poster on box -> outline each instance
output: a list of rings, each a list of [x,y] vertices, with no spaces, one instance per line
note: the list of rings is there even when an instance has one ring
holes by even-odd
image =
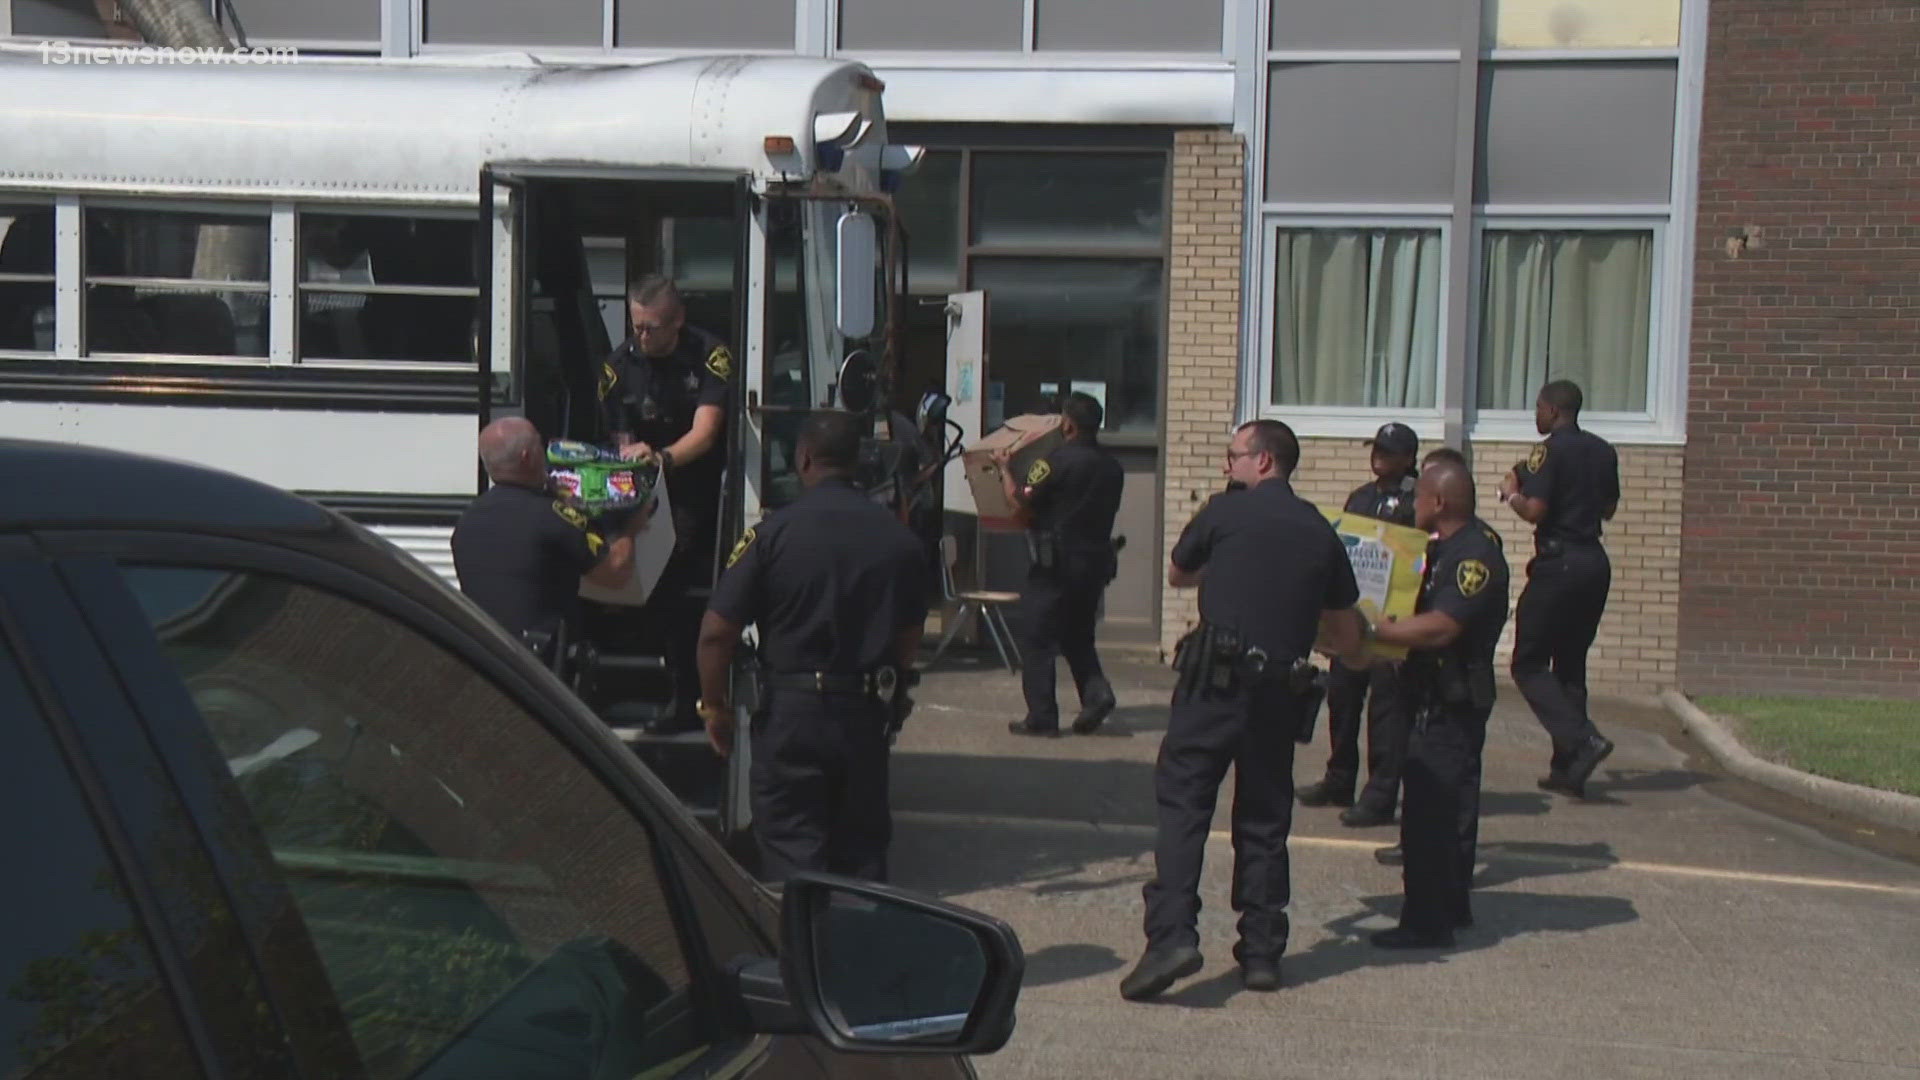
[[[1373,624],[1387,617],[1406,618],[1414,612],[1424,574],[1429,535],[1424,531],[1341,510],[1322,510],[1346,547],[1361,597],[1357,606]],[[1374,642],[1369,648],[1369,654],[1384,659],[1405,659],[1406,649]]]

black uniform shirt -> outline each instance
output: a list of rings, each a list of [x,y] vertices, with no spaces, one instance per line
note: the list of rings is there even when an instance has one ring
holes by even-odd
[[[1491,665],[1498,641],[1508,616],[1509,570],[1498,535],[1476,516],[1449,537],[1431,542],[1428,553],[1428,568],[1416,607],[1416,612],[1439,611],[1459,622],[1464,630],[1447,651],[1471,664]]]
[[[1071,551],[1104,552],[1110,548],[1113,526],[1122,494],[1124,475],[1119,462],[1093,439],[1066,442],[1030,468],[1026,482],[1034,529],[1056,533],[1062,547]]]
[[[1535,539],[1596,543],[1601,537],[1604,510],[1618,501],[1620,494],[1617,452],[1605,439],[1569,424],[1556,430],[1532,449],[1527,462],[1528,473],[1520,488],[1522,495],[1547,501],[1547,515],[1536,525]]]
[[[549,632],[578,618],[581,577],[602,558],[608,538],[583,515],[541,491],[509,484],[494,484],[462,513],[450,540],[461,590],[511,634],[531,629]]]
[[[1414,525],[1414,493],[1416,480],[1411,472],[1390,488],[1384,490],[1377,481],[1371,481],[1355,489],[1345,502],[1344,511],[1370,517],[1409,527]]]
[[[886,509],[841,480],[827,478],[744,534],[732,550],[710,602],[710,609],[738,625],[758,624],[764,662],[775,672],[865,673],[897,662],[893,644],[899,632],[927,617],[928,566],[920,541]]]
[[[703,405],[725,406],[734,365],[730,352],[717,338],[691,327],[682,327],[674,351],[662,358],[649,357],[630,339],[618,346],[603,364],[598,386],[605,423],[609,434],[623,433],[662,451],[690,431],[697,408]],[[709,511],[717,505],[725,455],[722,442],[683,467],[677,464],[669,480],[673,503]]]
[[[1314,505],[1296,496],[1287,480],[1273,478],[1250,488],[1227,491],[1214,496],[1186,527],[1172,553],[1172,562],[1184,572],[1206,569],[1200,592],[1200,613],[1207,622],[1237,632],[1245,643],[1262,648],[1274,662],[1284,663],[1309,655],[1322,611],[1351,607],[1360,597],[1344,543]]]

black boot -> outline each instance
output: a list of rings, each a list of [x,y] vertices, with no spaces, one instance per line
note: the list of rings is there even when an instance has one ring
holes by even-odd
[[[1371,941],[1375,947],[1386,949],[1413,949],[1446,948],[1456,944],[1451,930],[1437,930],[1429,931],[1400,926],[1372,934]]]
[[[1071,730],[1076,734],[1090,734],[1097,730],[1117,706],[1117,699],[1110,685],[1105,678],[1089,679],[1082,702],[1082,708],[1072,723]]]
[[[1247,990],[1259,992],[1271,992],[1279,989],[1281,981],[1280,967],[1277,961],[1264,958],[1248,958],[1241,961],[1241,970],[1243,985]]]
[[[1180,979],[1196,973],[1203,967],[1203,958],[1198,949],[1192,946],[1150,947],[1133,970],[1122,981],[1120,990],[1122,998],[1132,1001],[1140,1001],[1154,997]]]
[[[1616,747],[1610,740],[1596,734],[1587,739],[1573,754],[1567,765],[1566,778],[1573,788],[1584,794],[1585,784],[1603,760],[1611,754]]]
[[[1353,803],[1353,786],[1351,782],[1343,783],[1331,778],[1324,778],[1317,783],[1300,788],[1296,793],[1296,798],[1302,806],[1319,807],[1333,805],[1349,808]]]

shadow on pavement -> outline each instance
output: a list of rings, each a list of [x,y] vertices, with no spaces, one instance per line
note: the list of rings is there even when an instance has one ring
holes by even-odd
[[[1023,988],[1029,988],[1067,982],[1108,973],[1123,967],[1124,959],[1107,947],[1088,944],[1060,944],[1046,947],[1027,956]]]
[[[1382,950],[1370,945],[1369,934],[1397,922],[1401,896],[1385,894],[1361,899],[1367,910],[1330,921],[1326,927],[1333,935],[1304,952],[1286,956],[1282,962],[1282,991],[1368,967],[1410,966],[1445,962],[1450,956],[1491,947],[1508,938],[1530,933],[1573,933],[1636,921],[1640,917],[1630,900],[1618,897],[1503,892],[1474,895],[1475,927],[1456,932],[1456,943],[1452,948],[1424,950]],[[1158,999],[1162,1003],[1197,1008],[1218,1008],[1243,991],[1237,966],[1204,981],[1186,986]]]
[[[1551,806],[1551,799],[1545,792],[1512,792],[1483,790],[1480,797],[1480,813],[1482,817],[1498,815],[1538,815],[1547,813]]]

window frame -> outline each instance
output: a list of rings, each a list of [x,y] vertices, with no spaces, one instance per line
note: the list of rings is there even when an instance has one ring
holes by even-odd
[[[359,358],[305,356],[300,336],[303,296],[310,292],[323,295],[471,297],[475,319],[484,320],[489,314],[482,306],[482,284],[478,279],[487,273],[487,266],[476,266],[476,282],[470,287],[409,285],[341,287],[306,284],[301,222],[307,214],[346,217],[379,217],[464,222],[479,227],[471,210],[423,204],[391,204],[360,205],[302,201],[275,204],[275,270],[285,275],[272,281],[275,314],[286,321],[287,333],[274,335],[275,343],[285,340],[284,352],[269,350],[273,362],[317,369],[477,373],[483,358],[456,361],[369,357]],[[288,249],[283,272],[279,260],[281,247]],[[476,255],[479,244],[491,238],[473,237]]]
[[[1127,129],[1096,140],[1075,140],[1071,134],[1026,129],[1015,132],[980,132],[981,139],[965,126],[918,135],[911,132],[898,136],[926,144],[928,152],[956,152],[960,160],[955,226],[958,292],[975,291],[974,258],[1073,258],[1158,260],[1161,265],[1161,295],[1155,304],[1159,322],[1159,355],[1156,359],[1154,420],[1149,430],[1124,432],[1102,430],[1100,440],[1110,446],[1128,448],[1158,448],[1164,440],[1171,352],[1171,301],[1173,282],[1174,155],[1170,134],[1160,133],[1165,141]],[[976,245],[973,240],[973,161],[976,154],[1156,154],[1162,159],[1162,235],[1159,240],[1103,247],[1083,247],[1046,242]],[[913,296],[936,295],[916,289]]]
[[[254,367],[272,364],[283,315],[275,305],[274,256],[278,236],[274,204],[255,199],[207,197],[203,198],[156,197],[150,198],[80,193],[74,197],[76,238],[72,242],[77,255],[70,271],[63,275],[62,258],[69,249],[56,237],[56,277],[74,282],[75,347],[81,360],[103,363],[152,362]],[[95,282],[136,287],[147,285],[205,286],[238,292],[257,293],[265,300],[266,348],[262,355],[100,351],[93,348],[87,332],[87,290]],[[167,214],[203,214],[261,218],[267,227],[268,267],[265,279],[227,282],[190,278],[175,279],[133,275],[92,276],[87,269],[86,231],[87,215],[96,210]]]
[[[28,192],[14,193],[0,193],[0,206],[8,209],[43,210],[55,216],[55,246],[53,264],[47,274],[29,274],[0,270],[0,284],[46,284],[54,293],[55,329],[54,339],[47,350],[0,348],[0,360],[13,359],[45,359],[57,356],[59,347],[58,314],[62,303],[59,273],[59,236],[58,205],[52,196]],[[12,0],[0,0],[0,7],[9,4]],[[0,234],[0,242],[4,242],[4,234]]]
[[[1380,209],[1368,214],[1311,214],[1295,212],[1266,213],[1262,216],[1257,251],[1259,270],[1254,282],[1260,321],[1257,334],[1256,416],[1286,422],[1297,430],[1317,436],[1371,437],[1380,425],[1391,420],[1410,424],[1430,438],[1437,437],[1443,422],[1446,367],[1446,345],[1451,328],[1451,276],[1447,271],[1453,256],[1454,231],[1449,216],[1429,209],[1409,207],[1403,214]],[[1435,397],[1430,407],[1274,405],[1273,400],[1275,335],[1277,331],[1277,311],[1272,299],[1277,282],[1278,241],[1281,232],[1307,229],[1346,230],[1431,230],[1439,233],[1442,271],[1438,302],[1436,348],[1432,359]]]
[[[711,865],[719,848],[690,818],[674,823],[663,809],[678,805],[662,781],[647,772],[609,730],[569,694],[540,684],[552,679],[529,652],[470,609],[468,619],[454,618],[405,588],[364,571],[378,553],[360,548],[354,562],[330,560],[323,545],[304,550],[256,540],[143,530],[73,531],[42,537],[55,558],[104,557],[123,602],[135,603],[120,564],[216,569],[277,576],[364,607],[400,624],[488,681],[585,770],[648,836],[661,893],[671,908],[676,934],[688,970],[690,1003],[710,1041],[700,1060],[721,1073],[764,1052],[768,1037],[739,1030],[730,1018],[721,964],[731,959],[712,956],[704,918],[692,903],[684,875],[695,874],[740,906],[738,922],[751,923],[763,938],[768,956],[777,953],[765,910],[755,910],[753,886],[724,880]],[[138,722],[155,745],[184,738],[176,728],[185,724],[188,739],[212,739],[171,667],[164,694],[144,694],[135,706]],[[152,676],[132,669],[131,656],[167,664],[158,641],[142,621],[136,629],[139,651],[102,656],[113,672],[130,685],[152,685]],[[172,758],[165,763],[173,788],[190,782],[231,788],[232,778],[193,764],[187,774]],[[283,981],[269,980],[265,991],[283,1017],[290,1006]],[[206,836],[219,836],[197,808],[187,810]],[[248,944],[259,948],[256,926],[246,926]],[[95,610],[88,606],[88,619],[107,614]],[[698,849],[703,840],[710,850],[704,858]],[[276,886],[284,891],[284,878],[276,873]]]
[[[1484,305],[1484,263],[1487,232],[1651,232],[1649,324],[1646,383],[1647,407],[1638,411],[1582,411],[1582,425],[1602,431],[1608,438],[1641,444],[1658,444],[1683,441],[1671,433],[1681,425],[1686,377],[1684,359],[1673,354],[1668,324],[1670,300],[1666,293],[1671,223],[1666,214],[1641,207],[1578,207],[1562,215],[1533,208],[1490,206],[1475,207],[1470,283],[1473,315],[1467,332],[1466,387],[1467,437],[1471,440],[1537,442],[1533,408],[1509,409],[1480,408],[1477,404]]]

